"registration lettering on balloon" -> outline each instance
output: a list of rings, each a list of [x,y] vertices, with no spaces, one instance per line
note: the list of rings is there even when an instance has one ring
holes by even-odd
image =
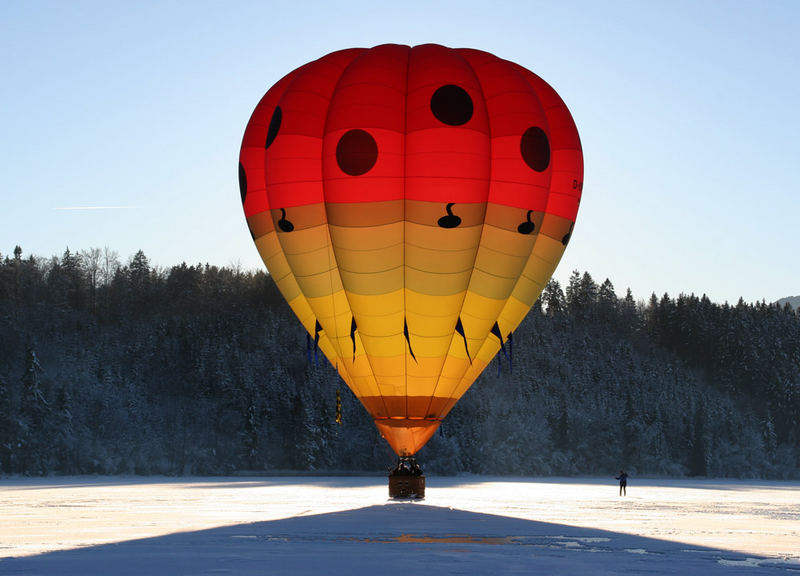
[[[427,44],[413,47],[389,44],[332,52],[289,73],[268,90],[255,109],[246,127],[239,158],[239,191],[250,232],[272,278],[307,332],[372,416],[380,432],[399,456],[413,456],[429,439],[455,404],[498,353],[510,352],[510,336],[534,304],[555,269],[571,237],[583,188],[583,159],[579,135],[569,111],[555,90],[532,71],[483,51]]]

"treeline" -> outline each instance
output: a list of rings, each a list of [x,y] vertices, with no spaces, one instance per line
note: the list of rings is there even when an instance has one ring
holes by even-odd
[[[266,273],[197,264],[156,268],[141,251],[124,262],[111,250],[66,251],[59,258],[26,257],[18,246],[11,255],[0,255],[0,474],[218,474],[278,470],[383,471],[395,458],[360,405],[323,358],[308,357],[305,334]],[[636,474],[800,478],[800,316],[790,307],[756,303],[719,304],[693,294],[636,301],[630,291],[619,297],[609,279],[599,284],[587,273],[574,272],[565,288],[553,281],[513,337],[512,362],[498,357],[465,395],[418,457],[426,472],[498,474],[608,474],[624,468]],[[342,397],[343,425],[335,424],[337,389]]]

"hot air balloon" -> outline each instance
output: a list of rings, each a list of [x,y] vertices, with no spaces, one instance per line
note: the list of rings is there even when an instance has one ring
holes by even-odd
[[[239,180],[244,213],[254,242],[272,278],[307,332],[371,415],[380,432],[404,464],[410,463],[460,398],[498,352],[538,298],[557,265],[572,234],[583,187],[583,161],[579,135],[569,111],[553,88],[531,71],[483,51],[428,44],[413,47],[389,44],[336,51],[290,72],[267,91],[254,110],[245,130],[240,153]]]

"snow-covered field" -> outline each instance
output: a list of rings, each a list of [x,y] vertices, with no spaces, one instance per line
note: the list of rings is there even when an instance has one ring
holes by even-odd
[[[388,501],[386,477],[252,478],[93,478],[0,479],[0,574],[131,574],[315,574],[359,576],[369,570],[381,575],[404,574],[724,574],[800,573],[800,487],[799,483],[631,479],[627,497],[619,497],[614,479],[520,479],[473,477],[428,478],[426,500],[415,502]]]

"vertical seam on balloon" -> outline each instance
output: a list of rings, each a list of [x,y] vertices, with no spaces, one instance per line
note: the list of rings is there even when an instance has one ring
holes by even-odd
[[[330,248],[329,253],[329,267],[330,265],[330,255],[332,252],[334,259],[336,257],[333,245],[328,222],[327,204],[325,191],[326,189],[326,181],[322,173],[321,178],[323,193],[323,206],[325,207],[326,229],[328,232],[328,239]],[[370,367],[371,374],[387,415],[389,411],[379,384],[369,355],[361,342],[364,349],[364,355]],[[336,93],[345,71],[357,61],[365,55],[370,49],[364,48],[358,55],[354,57],[343,67],[332,92],[332,95]],[[336,269],[339,275],[343,293],[348,305],[351,314],[351,318],[354,318],[353,309],[349,301],[348,294],[343,281],[339,272],[338,262],[336,262]],[[330,108],[330,99],[325,110],[325,118],[323,132],[323,143],[327,130]],[[336,326],[335,300],[331,294],[333,308],[334,310],[334,325]],[[344,365],[344,357],[339,351]],[[361,341],[360,334],[358,334],[358,340]],[[355,369],[355,360],[353,365]]]
[[[335,341],[336,334],[332,337],[326,333],[324,333],[325,338],[329,341],[334,352],[338,357],[342,357],[341,347],[336,339]],[[281,96],[280,100],[282,101],[285,96],[289,91],[292,86],[303,76],[303,73],[299,73],[286,88]],[[322,189],[323,194],[322,203],[324,208],[324,189],[325,187],[322,172],[320,172],[320,182]],[[334,313],[333,318],[335,332],[339,332],[336,329],[336,323],[335,304],[333,307]],[[352,377],[346,367],[346,365],[343,365],[344,370],[350,377],[351,382],[355,383]],[[314,314],[315,320],[317,323],[319,320],[317,314],[310,305],[309,302],[309,306]],[[322,142],[324,138],[324,131],[325,129],[323,124],[323,130],[320,136],[320,142]],[[283,244],[280,240],[282,235],[278,234],[278,238],[281,245],[282,252],[284,249]],[[327,57],[323,57],[313,63],[314,64],[319,63]],[[327,219],[327,211],[325,214],[326,223],[325,221],[326,230],[328,230]],[[328,231],[328,241],[330,247],[330,235]],[[331,264],[329,258],[329,273],[330,275]],[[333,295],[331,293],[332,303],[334,305]],[[322,160],[320,157],[320,170],[321,168]],[[336,368],[338,373],[338,365],[333,366]],[[331,280],[331,292],[332,290],[332,278]],[[326,116],[327,114],[327,107],[326,109]],[[342,72],[344,69],[342,67]],[[332,250],[332,246],[330,249]],[[302,287],[301,292],[302,294]]]
[[[475,252],[469,279],[467,282],[464,297],[459,308],[457,323],[460,319],[464,304],[471,284],[477,258],[482,242],[485,226],[486,208],[488,208],[488,200],[492,177],[491,171],[492,161],[492,146],[491,123],[481,81],[472,64],[459,50],[450,48],[450,52],[462,60],[468,67],[477,83],[480,93],[483,108],[486,114],[489,149],[488,159],[489,165],[489,174],[486,183],[486,197],[484,211],[484,220],[481,226],[481,234],[478,245]],[[447,349],[447,353],[442,363],[430,398],[428,407],[426,411],[426,417],[430,410],[437,390],[438,390],[441,378],[443,372],[449,356],[449,351],[452,346],[457,333],[454,329],[450,344]],[[469,362],[469,367],[465,370],[465,374],[472,365],[472,359],[469,355],[468,340],[464,330],[464,343],[467,351],[467,355]],[[454,388],[454,391],[460,385],[460,381]],[[437,419],[441,420],[441,415],[437,415]]]
[[[319,321],[316,313],[311,306],[306,296],[303,292],[291,267],[286,256],[284,247],[281,239],[281,235],[275,230],[276,238],[280,247],[280,252],[286,262],[288,271],[285,276],[291,275],[295,283],[298,283],[299,295],[307,304],[313,315],[315,323]],[[316,61],[308,64],[289,74],[293,75],[277,99],[273,111],[280,106],[285,96],[293,85],[299,80]],[[273,208],[269,198],[267,182],[268,176],[268,172],[266,168],[266,157],[269,152],[265,149],[264,156],[264,192],[267,202],[267,210],[271,211]],[[335,346],[326,333],[321,336],[330,343],[335,352]]]
[[[533,239],[530,251],[526,260],[521,269],[520,275],[517,279],[508,296],[505,300],[496,320],[499,329],[499,320],[513,295],[515,289],[518,284],[523,273],[534,253],[539,234]],[[528,80],[523,72],[512,62],[504,60],[502,61],[506,63],[511,64],[510,71],[517,75],[524,84],[529,87],[532,93],[538,97],[538,93],[535,88]],[[483,340],[478,349],[479,355],[491,335],[491,330]],[[552,182],[552,171],[551,169],[547,189],[547,197],[549,202],[550,192],[550,186]],[[463,382],[467,375],[466,371],[456,387],[456,391],[463,387]],[[545,120],[547,124],[546,128],[549,130],[549,122],[545,111]],[[501,348],[503,343],[501,336]],[[545,206],[545,214],[546,212],[546,204]],[[544,113],[543,105],[542,109]]]
[[[537,98],[541,103],[538,90],[529,80],[526,73],[533,73],[510,61],[503,61],[510,64],[510,70],[518,76]],[[515,290],[521,280],[523,274],[535,252],[538,241],[540,237],[538,233],[532,244],[530,252],[526,261],[522,268],[522,273],[515,283],[498,316],[498,321],[505,311],[509,301],[513,296]],[[544,214],[547,215],[547,208],[550,201],[553,171],[551,162],[547,190],[547,201],[545,204]],[[463,388],[467,372],[465,372],[455,389],[457,392]],[[546,128],[550,131],[550,124],[545,107],[541,106],[546,124]],[[478,350],[478,355],[489,339],[489,333],[486,337]],[[527,311],[523,319],[527,316]]]
[[[537,97],[540,102],[539,93],[536,88],[529,80],[526,73],[534,73],[523,69],[511,61],[511,68],[523,81]],[[551,147],[551,161],[549,166],[550,170],[547,185],[547,202],[546,200],[543,216],[543,221],[548,213],[547,209],[551,199],[553,173],[554,173],[552,160],[553,156]],[[533,242],[530,253],[522,270],[524,272],[530,260],[534,255],[541,233],[541,229]],[[542,111],[544,115],[547,130],[551,134],[548,138],[549,142],[552,142],[552,133],[546,107],[542,106]],[[510,300],[522,276],[521,274],[511,291]]]
[[[324,175],[324,170],[319,176],[322,184],[323,204],[325,211],[326,227],[328,243],[328,248],[329,270],[336,269],[341,286],[351,314],[351,318],[354,318],[351,306],[339,270],[338,261],[334,262],[331,261],[331,254],[336,258],[330,231],[327,209],[326,182]],[[335,299],[333,291],[333,274],[329,273],[331,299],[334,321],[334,326],[336,333],[334,336],[338,341],[338,326]],[[331,95],[335,94],[344,73],[349,66],[365,52],[363,52],[352,59],[342,68]],[[330,110],[330,99],[325,110],[325,118],[323,128],[322,140],[323,145],[327,129]],[[350,374],[344,361],[344,357],[340,345],[339,350],[340,358],[345,371]],[[322,171],[322,160],[319,167]],[[352,374],[350,377],[353,380]]]
[[[407,198],[406,197],[406,184],[407,162],[406,150],[408,130],[408,113],[409,79],[412,47],[408,47],[407,54],[406,75],[405,82],[403,118],[404,126],[402,143],[403,171],[402,177],[403,187],[403,228],[402,235],[403,257],[403,321],[407,328],[407,317],[406,319],[407,305],[406,300],[407,290],[406,242],[406,230],[407,226],[406,215]],[[405,359],[404,366],[405,401],[406,419],[409,414],[408,405],[408,386],[409,356],[411,352],[410,331],[407,344],[409,350],[404,355]]]

